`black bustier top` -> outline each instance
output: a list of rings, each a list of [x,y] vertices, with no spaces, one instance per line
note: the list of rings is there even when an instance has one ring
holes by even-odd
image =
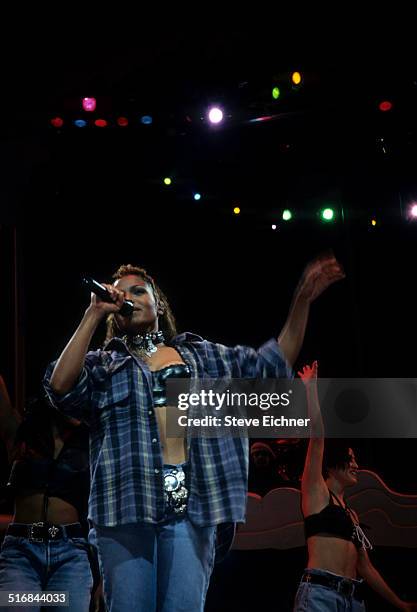
[[[169,378],[191,378],[191,371],[188,365],[184,364],[173,364],[156,371],[150,372],[152,373],[153,389],[153,402],[155,407],[166,406],[167,404],[166,389],[166,380]]]

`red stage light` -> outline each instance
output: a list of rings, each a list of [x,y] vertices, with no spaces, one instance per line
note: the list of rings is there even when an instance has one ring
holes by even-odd
[[[383,112],[385,112],[391,110],[393,105],[390,101],[384,100],[386,101],[382,101],[379,105],[379,109]]]
[[[98,127],[105,127],[109,124],[108,123],[106,120],[102,119],[98,119],[94,121],[94,124]]]
[[[64,122],[62,118],[58,117],[53,117],[50,122],[52,126],[56,128],[60,128],[63,126]]]
[[[129,121],[128,120],[126,117],[118,117],[117,119],[117,123],[120,127],[124,127],[128,126]]]

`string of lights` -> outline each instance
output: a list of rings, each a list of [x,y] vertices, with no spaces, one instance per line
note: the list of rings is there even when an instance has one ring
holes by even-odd
[[[304,112],[301,105],[291,107],[291,96],[296,96],[305,91],[312,79],[298,70],[277,78],[272,76],[269,87],[261,87],[264,104],[259,103],[259,98],[249,104],[245,113],[233,111],[218,98],[217,103],[200,108],[194,113],[198,118],[198,122],[184,111],[185,122],[192,126],[197,125],[208,130],[221,130],[231,123],[235,125],[248,124],[264,124],[291,115]],[[131,111],[123,114],[114,112],[113,105],[107,101],[101,105],[99,97],[80,97],[70,104],[70,112],[57,114],[49,118],[49,123],[58,135],[71,128],[123,130],[139,128],[151,131],[163,123],[157,113]],[[302,220],[313,220],[325,225],[345,223],[347,213],[339,203],[323,202],[307,213],[302,205],[275,209],[270,225],[272,232]],[[409,197],[393,204],[400,208],[400,218],[407,222],[417,222],[417,198]],[[381,97],[373,100],[373,112],[383,117],[388,117],[397,111],[400,106],[391,99]],[[163,188],[174,194],[177,186],[181,181],[182,195],[187,178],[168,174],[157,179]],[[203,206],[216,196],[199,189],[195,180],[194,186],[188,190],[188,197]],[[365,210],[362,215],[370,229],[378,229],[383,223],[383,215]],[[384,135],[379,135],[375,140],[375,151],[386,158],[390,152],[389,143]],[[231,202],[230,214],[239,217],[252,214],[245,202]],[[291,144],[284,144],[285,151],[291,151]],[[247,88],[247,82],[239,84],[241,89]],[[285,99],[288,106],[280,107]]]

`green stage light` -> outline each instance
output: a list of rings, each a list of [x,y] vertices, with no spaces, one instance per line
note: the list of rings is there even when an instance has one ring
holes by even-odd
[[[272,90],[272,97],[275,101],[276,100],[280,97],[280,90],[276,85]]]
[[[334,219],[335,214],[333,209],[328,207],[321,210],[321,217],[323,221],[328,222],[333,221]]]

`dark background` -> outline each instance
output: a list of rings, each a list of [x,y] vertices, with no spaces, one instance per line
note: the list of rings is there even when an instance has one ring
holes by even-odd
[[[19,354],[25,380],[25,396],[37,393],[46,364],[60,353],[89,301],[80,284],[84,273],[106,282],[120,263],[140,263],[156,278],[169,298],[181,329],[227,344],[258,345],[282,329],[294,289],[305,264],[323,250],[332,249],[346,271],[347,279],[332,287],[313,304],[305,341],[297,367],[317,357],[322,376],[415,377],[416,307],[415,277],[417,225],[406,220],[406,204],[417,198],[416,161],[417,71],[411,46],[393,45],[385,30],[349,34],[339,39],[339,31],[327,31],[325,39],[316,32],[307,39],[283,38],[281,30],[265,25],[261,27],[199,29],[151,25],[123,38],[88,32],[50,30],[48,37],[14,37],[4,56],[0,158],[2,165],[0,229],[1,275],[3,289],[1,370],[14,397],[15,393],[14,366],[17,339],[25,350]],[[415,454],[415,440],[376,440],[357,444],[360,464],[376,470],[393,489],[417,494],[411,457]],[[80,97],[93,94],[98,100],[97,116],[110,121],[108,128],[75,128],[70,121],[87,114],[80,112]],[[227,116],[222,126],[212,129],[203,118],[210,102],[222,102]],[[323,204],[331,204],[338,210],[335,224],[321,224],[316,213]],[[20,309],[18,329],[14,328],[13,268],[16,264]],[[303,85],[295,91],[288,78],[295,68],[303,72]],[[48,121],[57,114],[65,119],[64,127],[57,131]],[[286,224],[279,217],[286,207],[294,210],[294,220]],[[386,98],[394,103],[391,112],[381,113],[377,105]],[[270,88],[276,83],[281,86],[281,98],[273,103]],[[120,114],[131,120],[127,129],[114,124]],[[139,123],[141,114],[153,115],[151,127]],[[165,175],[174,178],[170,188],[161,183]],[[203,194],[199,203],[191,199],[194,190]],[[242,211],[238,218],[231,213],[237,203]],[[272,120],[253,123],[251,119],[272,116]],[[369,224],[372,214],[378,220],[375,229]]]

